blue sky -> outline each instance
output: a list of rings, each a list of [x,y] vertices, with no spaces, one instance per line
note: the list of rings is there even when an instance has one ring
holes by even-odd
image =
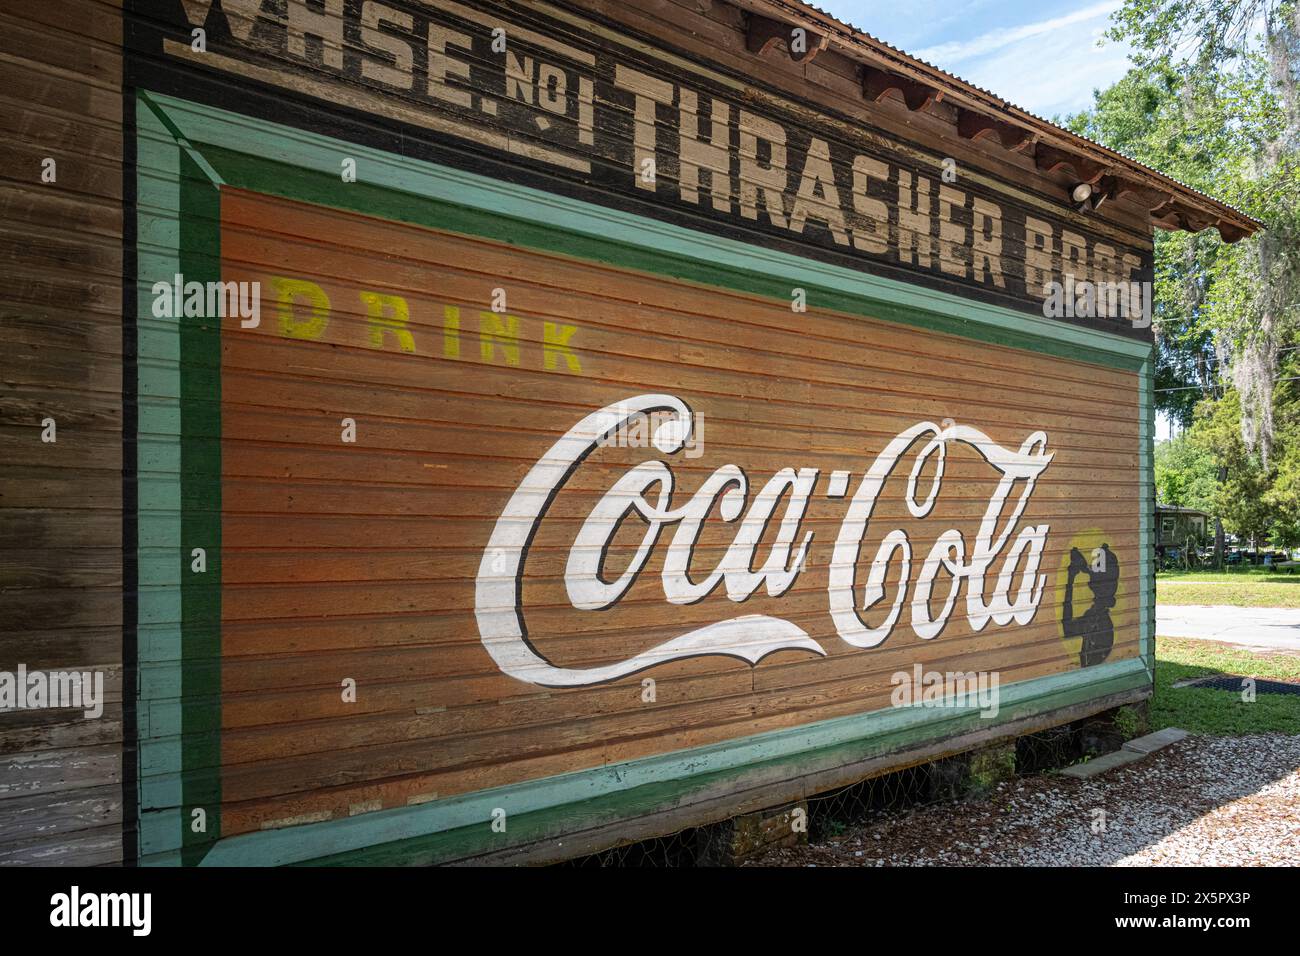
[[[815,5],[893,45],[991,91],[1021,107],[1046,117],[1073,112],[1091,105],[1093,88],[1105,88],[1127,71],[1127,46],[1110,41],[1099,47],[1096,43],[1109,25],[1109,14],[1121,5],[1120,0],[896,0],[890,4],[876,0],[813,0]]]
[[[896,0],[890,4],[876,0],[813,0],[815,5],[889,43],[1048,119],[1076,112],[1091,105],[1093,90],[1108,87],[1128,70],[1128,45],[1108,40],[1098,44],[1121,0]],[[1157,441],[1170,437],[1170,424],[1162,414],[1157,419]]]

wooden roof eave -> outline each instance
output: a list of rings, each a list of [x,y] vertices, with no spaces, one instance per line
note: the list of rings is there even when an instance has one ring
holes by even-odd
[[[863,64],[863,98],[874,103],[896,94],[912,112],[941,101],[957,110],[957,135],[973,141],[990,140],[1007,149],[1033,158],[1037,168],[1049,173],[1068,167],[1078,181],[1094,186],[1094,203],[1124,196],[1147,210],[1154,227],[1196,232],[1214,225],[1226,242],[1235,242],[1257,230],[1262,224],[1237,210],[1107,148],[1055,126],[952,75],[918,61],[796,0],[727,0],[748,14],[747,48],[757,55],[769,55],[778,46],[798,62],[807,62],[830,47]],[[787,41],[790,30],[801,27],[807,33],[804,51],[790,53]]]

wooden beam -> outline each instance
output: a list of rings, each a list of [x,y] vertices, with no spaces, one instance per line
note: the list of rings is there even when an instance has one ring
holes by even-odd
[[[903,100],[909,110],[914,112],[942,99],[942,92],[895,74],[886,72],[869,66],[863,66],[863,95],[871,102],[878,102],[891,93],[897,93]]]
[[[1018,144],[1009,148],[1014,152],[1022,153],[1026,155],[1033,155],[1040,138],[1040,134],[1032,131],[1027,131],[1028,135]]]
[[[746,47],[749,52],[765,57],[776,44],[783,44],[794,62],[810,62],[829,45],[829,35],[816,32],[751,13],[747,16]],[[795,29],[804,31],[803,49],[796,51],[794,47]]]
[[[1222,239],[1228,243],[1235,243],[1250,234],[1244,229],[1221,219],[1216,224]]]
[[[1038,168],[1052,173],[1064,166],[1069,166],[1082,182],[1095,185],[1107,171],[1106,166],[1088,159],[1078,154],[1070,153],[1050,145],[1039,143],[1034,160]]]
[[[1178,208],[1178,216],[1186,229],[1193,232],[1198,232],[1210,227],[1216,223],[1216,219],[1204,213],[1199,212],[1188,206],[1180,204]]]
[[[477,865],[538,865],[589,854],[614,846],[676,832],[836,789],[896,770],[901,766],[912,766],[1060,726],[1120,706],[1150,698],[1150,687],[1119,692],[1039,716],[1025,717],[989,730],[976,730],[908,752],[905,759],[894,756],[865,758],[857,762],[829,767],[827,761],[812,757],[799,768],[799,776],[768,770],[759,773],[748,767],[722,774],[724,780],[687,791],[684,796],[650,797],[658,803],[638,806],[636,814],[593,816],[594,820],[614,819],[614,823],[580,826],[584,821],[570,812],[533,830],[543,835],[514,846],[477,851],[426,849],[416,855],[401,842],[375,848],[365,860],[373,865],[408,864],[415,861],[425,865],[472,857]]]
[[[1151,219],[1154,224],[1163,228],[1176,231],[1182,228],[1182,223],[1177,211],[1176,206],[1171,195],[1168,201],[1150,210]]]
[[[1150,212],[1168,204],[1172,199],[1172,193],[1159,190],[1146,188],[1126,179],[1117,179],[1116,198],[1132,197],[1133,201]]]
[[[1153,219],[1163,219],[1175,215],[1175,202],[1172,194],[1164,195],[1164,200],[1158,204],[1148,208]]]
[[[967,109],[959,108],[957,124],[960,137],[977,141],[995,136],[1001,145],[1008,150],[1019,151],[1028,145],[1034,134],[1027,130]]]
[[[1177,200],[1173,193],[1141,187],[1129,180],[1107,177],[1102,182],[1110,182],[1116,197],[1131,197],[1134,202],[1148,210],[1153,225],[1168,231],[1181,231],[1199,232],[1212,226],[1216,227],[1225,242],[1234,243],[1250,235],[1250,231],[1232,223],[1200,211]]]
[[[826,16],[815,9],[796,13],[779,0],[727,0],[743,11],[750,35],[747,41],[751,50],[764,49],[767,39],[784,41],[791,25],[773,20],[753,11],[763,10],[783,19],[787,14],[828,34],[824,42],[833,42],[839,52],[861,65],[864,97],[875,102],[896,91],[914,111],[939,100],[977,116],[983,115],[1027,131],[1013,146],[1003,139],[1005,147],[1027,156],[1037,156],[1047,140],[1056,145],[1045,152],[1041,168],[1051,169],[1069,165],[1081,181],[1093,185],[1105,174],[1121,171],[1133,186],[1152,191],[1176,191],[1215,222],[1237,223],[1228,230],[1234,234],[1252,234],[1258,226],[1248,217],[1237,218],[1233,210],[1216,201],[1180,187],[1161,174],[1117,155],[1110,155],[1084,140],[1073,141],[1061,137],[1062,130],[1049,122],[1015,110],[957,82],[926,64],[914,61],[894,50],[882,51],[870,37],[849,35],[820,18]],[[895,68],[907,74],[886,79]],[[776,24],[776,30],[762,26],[763,19]],[[1122,198],[1130,189],[1121,189],[1114,198]]]
[[[1127,195],[1139,196],[1134,184],[1117,176],[1108,174],[1104,176],[1094,188],[1094,210],[1106,201],[1116,201]],[[1156,202],[1163,201],[1156,199],[1154,193],[1147,191],[1144,195]],[[1143,204],[1139,200],[1139,205]]]

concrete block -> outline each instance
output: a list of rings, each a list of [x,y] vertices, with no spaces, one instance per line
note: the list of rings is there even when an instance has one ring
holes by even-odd
[[[733,866],[773,848],[807,845],[807,802],[800,801],[796,804],[738,816],[720,823],[701,828],[697,832],[696,861],[699,866]]]
[[[1083,763],[1070,766],[1059,772],[1063,775],[1079,779],[1091,778],[1114,768],[1132,763],[1142,759],[1145,754],[1124,750],[1119,750],[1101,756]]]
[[[1189,732],[1179,728],[1170,727],[1127,742],[1123,745],[1123,749],[1140,754],[1145,755],[1163,748],[1188,736]]]

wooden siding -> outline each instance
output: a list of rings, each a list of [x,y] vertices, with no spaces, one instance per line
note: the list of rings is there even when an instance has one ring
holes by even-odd
[[[1139,655],[1138,374],[983,344],[813,308],[801,314],[766,299],[717,291],[229,189],[221,202],[223,279],[261,282],[267,302],[261,327],[223,334],[221,353],[221,781],[223,834],[383,809],[890,706],[891,674],[912,669],[996,671],[1005,683],[1078,668],[1078,645],[1062,639],[1062,582],[1071,547],[1109,546],[1122,567],[1110,661]],[[522,586],[523,607],[537,651],[563,666],[580,669],[621,660],[684,631],[739,613],[720,588],[696,605],[669,605],[659,585],[669,528],[629,594],[607,612],[577,612],[564,592],[565,561],[584,518],[621,473],[646,457],[671,461],[679,507],[716,467],[735,463],[750,477],[750,497],[779,468],[818,468],[821,473],[800,532],[814,535],[805,569],[783,597],[755,593],[742,610],[794,621],[826,650],[826,657],[781,650],[755,666],[727,657],[696,657],[586,689],[543,688],[502,675],[478,638],[473,583],[495,522],[526,472],[567,429],[592,410],[649,391],[677,394],[704,418],[702,456],[671,459],[647,449],[603,449],[586,460],[555,498],[529,550]],[[1018,525],[1050,525],[1041,569],[1049,581],[1031,623],[973,630],[965,621],[966,584],[948,626],[935,639],[918,640],[904,614],[888,641],[866,651],[840,642],[827,612],[828,563],[847,500],[828,499],[826,483],[835,469],[861,475],[891,438],[920,420],[972,424],[1009,449],[1044,429],[1053,455]],[[902,528],[912,541],[914,572],[940,532],[953,526],[972,543],[998,475],[971,449],[952,446],[935,514],[915,520],[902,505],[910,456],[886,483],[862,548],[864,569],[885,529]],[[737,530],[714,511],[695,550],[690,573],[700,581],[720,559]],[[313,284],[330,303],[313,317],[303,296],[286,312],[274,297],[286,281]],[[608,554],[608,568],[625,568],[637,536],[624,526]],[[764,560],[783,512],[779,508],[756,553]],[[339,684],[357,681],[357,703],[343,702]],[[505,315],[490,312],[494,288],[506,293]],[[357,423],[356,443],[342,442],[342,419]],[[642,701],[643,677],[655,678],[656,702]]]
[[[279,13],[250,2],[192,7],[193,21],[166,23],[141,17],[133,65],[142,86],[171,89],[179,76],[202,86],[217,103],[310,129],[344,129],[348,138],[573,194],[584,190],[607,203],[770,247],[783,248],[1027,311],[1041,312],[1045,282],[1073,274],[1080,282],[1149,280],[1150,220],[1120,200],[1086,216],[1070,207],[1065,174],[1044,175],[1029,158],[956,136],[952,111],[940,104],[915,114],[893,101],[865,102],[853,63],[831,52],[805,65],[746,52],[740,11],[723,3],[591,4],[594,19],[546,2],[520,9],[487,0],[367,3],[368,21],[359,7],[330,2],[315,14],[293,0]],[[321,105],[299,113],[248,88],[248,78]],[[1148,340],[1150,331],[1113,317],[1067,321]],[[210,45],[200,53],[189,46],[189,28],[207,25]],[[507,50],[492,49],[492,29],[506,30]]]
[[[101,672],[107,698],[101,718],[87,720],[78,708],[0,712],[0,865],[103,864],[122,860],[123,684],[122,442],[122,25],[118,2],[70,0],[55,4],[0,3],[0,248],[5,280],[0,296],[0,433],[5,467],[0,472],[0,670]],[[42,441],[45,418],[55,419],[54,443]],[[55,160],[53,182],[42,181],[44,159]]]
[[[719,69],[762,80],[776,89],[794,91],[806,102],[810,119],[822,114],[842,116],[860,130],[875,131],[894,142],[918,147],[938,156],[952,156],[962,168],[989,176],[1054,204],[1054,218],[1070,205],[1069,188],[1074,184],[1068,173],[1048,175],[1035,164],[1032,150],[1011,151],[991,143],[961,138],[957,132],[957,109],[941,100],[910,111],[900,96],[888,96],[876,103],[863,99],[860,65],[832,48],[810,60],[796,61],[778,46],[762,57],[746,49],[746,10],[726,0],[567,0],[562,7],[599,17],[636,36],[661,36],[664,22],[673,24],[672,41],[688,55]],[[1148,211],[1126,196],[1107,204],[1095,217],[1072,219],[1078,225],[1096,217],[1123,230],[1138,248],[1150,248],[1151,218]],[[761,102],[771,95],[753,87],[749,93]],[[561,5],[545,4],[552,11]]]
[[[0,669],[100,671],[108,694],[99,720],[70,709],[0,712],[0,863],[182,863],[465,858],[584,833],[587,848],[720,817],[1144,696],[1151,650],[1149,330],[1115,318],[1045,320],[1036,284],[1048,277],[1147,279],[1152,251],[1145,213],[1121,199],[1088,216],[1067,204],[1064,179],[986,142],[958,141],[943,103],[918,112],[862,99],[853,63],[831,52],[802,65],[747,53],[739,12],[713,0],[513,4],[484,0],[168,3],[73,0],[37,7],[0,1],[3,297],[0,511]],[[621,475],[645,460],[670,467],[677,509],[724,465],[744,471],[743,515],[781,469],[817,471],[797,533],[813,537],[790,582],[732,601],[726,589],[771,553],[793,499],[784,495],[754,546],[755,561],[694,603],[665,601],[665,556],[681,519],[668,520],[628,593],[601,610],[576,608],[569,562],[583,523]],[[736,616],[765,617],[713,649],[572,687],[509,673],[482,622],[505,607],[478,595],[500,578],[490,545],[517,490],[562,435],[595,410],[651,392],[690,405],[696,449],[596,448],[562,484],[527,544],[516,591],[530,654],[571,678]],[[1039,430],[1051,456],[1014,528],[1043,527],[1042,590],[1020,622],[971,625],[966,580],[945,627],[922,640],[910,604],[878,647],[852,646],[828,610],[840,568],[857,563],[849,614],[873,626],[938,543],[959,532],[969,560],[998,475],[986,453],[1017,448]],[[1002,718],[891,708],[891,677],[912,669],[997,673],[1007,695]],[[156,310],[154,284],[184,278],[260,282],[261,322]],[[884,483],[855,562],[831,559],[851,499],[884,446],[918,423],[933,422]],[[1080,634],[1061,625],[1071,552],[1095,561],[1102,543],[1118,571],[1109,599],[1076,577],[1075,614],[1114,640],[1082,668]],[[903,502],[918,449],[939,430],[948,434],[938,504],[922,519]],[[742,521],[714,500],[691,555],[690,583],[722,561]],[[890,563],[883,602],[863,609],[865,575],[886,530],[907,533],[911,574]],[[643,526],[621,519],[593,579],[604,583],[633,559]],[[511,806],[511,837],[484,837],[495,799]],[[1010,542],[993,559],[982,593],[995,588]],[[754,658],[778,624],[787,647]],[[411,838],[439,848],[413,857],[394,845]],[[509,55],[490,49],[495,24],[507,27]],[[934,458],[919,466],[919,496],[936,477]],[[935,613],[959,558],[936,577]],[[57,443],[41,441],[44,418],[57,420]],[[357,180],[339,179],[340,161],[354,157]],[[45,157],[57,161],[57,181],[40,180]]]

